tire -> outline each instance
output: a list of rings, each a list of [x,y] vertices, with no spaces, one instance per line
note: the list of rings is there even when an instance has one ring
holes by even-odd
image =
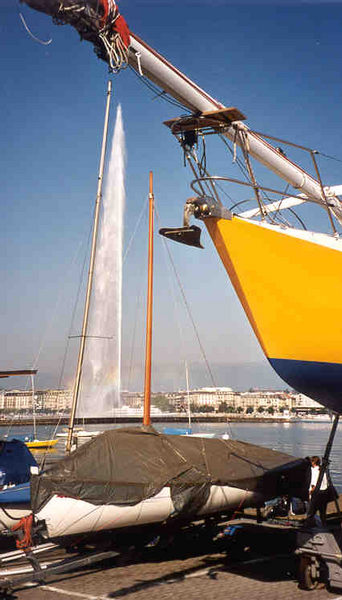
[[[299,563],[299,571],[298,575],[299,585],[301,589],[312,590],[316,589],[319,583],[318,577],[313,574],[313,562],[311,558],[307,556],[301,556]]]

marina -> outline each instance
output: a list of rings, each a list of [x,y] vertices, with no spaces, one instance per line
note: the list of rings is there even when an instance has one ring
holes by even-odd
[[[8,304],[4,332],[17,332],[16,344],[7,346],[1,378],[31,373],[31,391],[2,392],[2,408],[12,421],[1,421],[0,560],[0,596],[4,598],[116,598],[220,597],[301,598],[311,590],[317,599],[342,596],[342,440],[338,425],[342,412],[340,326],[342,242],[342,185],[331,164],[342,160],[324,150],[325,127],[318,136],[321,109],[311,89],[316,127],[300,133],[301,115],[311,122],[305,111],[287,103],[287,121],[270,122],[281,64],[268,71],[268,92],[260,85],[264,68],[276,49],[274,42],[256,70],[250,64],[246,74],[258,73],[256,99],[243,104],[242,79],[236,89],[238,107],[229,99],[240,69],[249,63],[235,50],[228,63],[226,26],[216,61],[206,51],[201,63],[194,45],[169,42],[170,27],[158,38],[165,56],[155,47],[153,31],[142,19],[142,38],[128,22],[138,8],[120,8],[114,0],[22,0],[23,8],[41,24],[66,25],[63,51],[72,47],[68,37],[75,30],[107,70],[103,125],[92,118],[90,67],[79,69],[87,83],[86,95],[69,78],[62,80],[62,96],[51,103],[51,108],[71,104],[64,128],[58,118],[59,144],[51,126],[41,128],[56,142],[32,145],[32,160],[42,147],[38,186],[32,169],[31,194],[35,197],[48,181],[47,208],[40,206],[41,223],[33,224],[28,246],[33,248],[45,222],[49,231],[60,203],[72,207],[61,216],[57,245],[64,262],[55,308],[62,316],[48,314],[48,330],[38,346],[33,337],[42,328],[45,285],[35,287],[34,302],[26,293],[24,323],[32,331],[26,351],[17,324],[21,311]],[[219,388],[202,339],[204,332],[217,366],[238,365],[238,354],[254,356],[284,388],[274,397],[261,385],[262,395],[247,385]],[[25,33],[40,46],[40,69],[28,53],[23,60],[43,82],[44,60],[53,55],[52,38],[37,38],[19,12]],[[154,101],[168,102],[169,115],[156,108],[145,112],[142,100],[131,92],[126,71],[146,86]],[[187,170],[187,191],[182,188],[172,153],[163,153],[163,134],[151,134],[156,116],[164,133],[178,148],[178,159]],[[154,284],[155,273],[168,270],[155,262],[155,221],[171,273],[172,285]],[[42,364],[49,365],[43,377],[56,377],[59,363],[58,383],[44,394],[35,391]],[[131,114],[125,126],[131,136],[130,176],[126,178],[126,140],[120,91]],[[74,232],[68,221],[81,221],[88,233],[71,260]],[[191,385],[198,354],[211,387]],[[89,204],[90,172],[98,190],[93,195],[91,224],[79,214]],[[169,404],[167,394],[156,396],[159,406],[152,406],[152,388],[180,390]],[[124,265],[141,222],[143,245],[134,250],[132,265]],[[271,9],[255,13],[251,25],[262,13],[272,29],[282,21]],[[206,84],[202,89],[186,72],[195,61]],[[72,71],[74,50],[61,53],[59,66]],[[50,278],[48,290],[53,297],[54,262],[47,255],[45,268]],[[257,124],[257,98],[273,100]],[[113,91],[117,102],[111,147],[109,139]],[[177,312],[180,299],[192,329],[191,336]],[[218,268],[211,268],[211,254],[220,266],[226,286],[220,294]],[[30,137],[41,120],[30,105]],[[37,416],[45,400],[58,418]],[[213,42],[217,14],[204,32]],[[220,313],[225,294],[234,311]],[[25,221],[16,198],[14,221]],[[176,360],[183,372],[181,385],[175,381]],[[144,388],[143,405],[130,391]],[[72,194],[66,193],[62,180],[74,181]],[[32,265],[44,262],[44,243]],[[97,172],[94,155],[103,131]],[[31,316],[35,304],[40,305],[38,325]],[[171,299],[176,325],[170,320],[167,301]],[[21,369],[9,369],[20,355],[23,361]],[[330,48],[324,59],[329,66],[335,53]],[[182,283],[172,253],[184,270]],[[63,294],[68,297],[69,308],[59,306]],[[188,292],[195,304],[196,320],[187,298]],[[143,272],[146,285],[139,291],[138,280]],[[161,406],[184,414],[163,414]],[[297,21],[286,14],[291,32]],[[209,93],[213,83],[222,101]],[[238,26],[230,29],[244,32],[238,11]],[[292,70],[302,54],[298,45]],[[85,161],[87,139],[93,148]],[[155,202],[164,201],[161,218]],[[132,406],[120,405],[124,393]],[[245,325],[255,337],[243,337]],[[128,238],[124,217],[130,213]],[[160,169],[149,164],[155,154]],[[226,66],[219,75],[220,55]],[[40,98],[33,87],[27,96]],[[77,92],[78,108],[74,103],[72,88]],[[159,384],[156,363],[163,370]],[[52,154],[55,169],[48,175]],[[223,332],[229,323],[229,343]],[[231,14],[225,11],[225,22],[230,24]],[[185,28],[188,40],[196,33]],[[18,245],[26,256],[19,234]],[[144,268],[139,257],[146,253]],[[23,421],[14,419],[21,410]],[[288,57],[293,45],[286,43]]]

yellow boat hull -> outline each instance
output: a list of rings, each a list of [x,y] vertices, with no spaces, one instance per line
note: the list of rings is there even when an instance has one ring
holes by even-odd
[[[335,411],[342,413],[342,323],[341,315],[342,297],[342,241],[327,235],[289,229],[257,222],[233,216],[231,220],[208,218],[205,223],[253,329],[266,356],[279,375],[293,388],[315,399]]]
[[[54,448],[58,441],[59,440],[32,440],[34,441],[29,441],[25,442],[26,446],[30,449],[50,449]]]

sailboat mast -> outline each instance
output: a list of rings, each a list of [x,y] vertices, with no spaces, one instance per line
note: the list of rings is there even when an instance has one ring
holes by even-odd
[[[32,372],[30,376],[31,378],[31,384],[32,400],[32,404],[33,424],[33,439],[35,440],[37,439],[36,420],[36,409],[35,394],[34,375]]]
[[[147,305],[146,328],[145,370],[144,402],[143,425],[150,425],[151,423],[150,413],[151,399],[151,379],[152,345],[152,322],[153,300],[153,236],[154,214],[153,176],[152,170],[149,175],[149,228],[148,251],[148,282]]]
[[[93,281],[95,260],[100,211],[102,195],[102,189],[104,168],[108,133],[108,128],[110,104],[111,100],[112,84],[111,80],[108,80],[107,89],[107,95],[104,124],[100,162],[99,169],[97,193],[95,203],[93,231],[92,236],[91,253],[89,266],[87,286],[82,329],[78,358],[77,368],[73,391],[72,405],[68,429],[68,434],[66,446],[66,451],[70,453],[72,442],[72,438],[76,411],[79,393],[86,339],[88,326],[90,303]]]
[[[189,384],[189,380],[188,365],[186,360],[185,362],[186,381],[187,391],[187,399],[188,419],[188,424],[189,432],[191,429],[191,406],[190,397]]]

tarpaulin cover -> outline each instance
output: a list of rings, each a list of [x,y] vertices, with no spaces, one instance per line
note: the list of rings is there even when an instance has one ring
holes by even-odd
[[[31,477],[32,510],[36,513],[54,494],[81,499],[96,505],[104,504],[133,505],[156,494],[165,486],[170,486],[172,498],[177,511],[193,512],[205,503],[212,485],[227,485],[246,490],[260,492],[266,500],[286,493],[303,497],[303,486],[307,489],[306,476],[310,466],[307,461],[262,447],[235,440],[211,439],[160,434],[152,428],[135,428],[131,427],[107,431],[93,439],[42,473]]]

